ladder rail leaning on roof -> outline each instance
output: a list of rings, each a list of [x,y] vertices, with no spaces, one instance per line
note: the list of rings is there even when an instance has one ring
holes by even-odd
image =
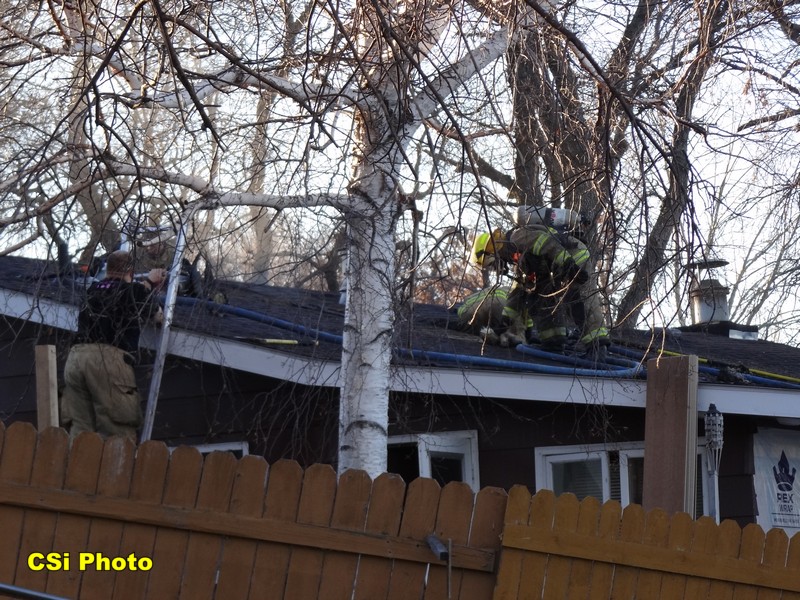
[[[140,440],[140,443],[149,440],[152,435],[155,414],[168,347],[171,327],[174,318],[175,308],[180,282],[180,273],[183,256],[186,248],[186,228],[199,206],[193,204],[182,213],[177,234],[176,245],[172,263],[169,273],[169,280],[164,305],[163,318],[155,362],[154,363]]]

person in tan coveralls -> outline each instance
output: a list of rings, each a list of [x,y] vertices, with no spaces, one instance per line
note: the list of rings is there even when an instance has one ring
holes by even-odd
[[[61,399],[62,421],[73,438],[83,431],[95,431],[103,437],[126,436],[136,442],[137,430],[142,424],[141,404],[133,367],[137,358],[141,323],[147,320],[160,321],[161,309],[153,297],[152,290],[162,282],[166,275],[165,269],[152,269],[144,283],[133,282],[134,264],[131,254],[125,251],[115,251],[108,256],[105,279],[93,283],[87,291],[86,300],[79,313],[77,342],[70,350],[64,370],[65,384]]]

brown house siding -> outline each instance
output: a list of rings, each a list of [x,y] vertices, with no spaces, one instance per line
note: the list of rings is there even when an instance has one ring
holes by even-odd
[[[309,387],[208,364],[170,358],[167,363],[152,437],[169,445],[210,443],[247,440],[251,454],[263,455],[269,462],[289,457],[306,466],[316,463],[335,464],[338,410],[336,389]],[[644,413],[636,409],[566,403],[560,404],[409,394],[392,394],[390,435],[471,429],[478,430],[481,486],[493,486],[508,489],[517,483],[535,490],[535,449],[541,446],[614,443],[644,440]],[[16,421],[36,423],[34,377],[34,347],[41,342],[57,345],[60,374],[72,337],[69,333],[13,319],[0,321],[0,418],[7,426]],[[747,417],[726,415],[725,446],[720,476],[721,514],[744,525],[755,521],[756,508],[753,484],[752,434],[756,421]],[[146,399],[151,367],[138,367],[141,395]]]

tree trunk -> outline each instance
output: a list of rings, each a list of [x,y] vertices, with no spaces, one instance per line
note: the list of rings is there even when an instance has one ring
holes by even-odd
[[[347,304],[345,314],[342,356],[342,379],[340,399],[339,448],[339,473],[351,468],[365,469],[373,478],[386,470],[387,457],[389,380],[394,319],[392,296],[394,277],[394,219],[392,215],[377,211],[374,215],[355,216],[348,223]]]
[[[269,282],[269,272],[271,257],[274,252],[272,234],[267,228],[273,216],[272,212],[262,207],[250,207],[250,213],[253,220],[251,227],[253,256],[250,279],[253,283],[264,284]],[[253,193],[260,193],[264,192],[265,166],[268,151],[267,147],[268,133],[265,125],[269,119],[275,99],[275,93],[262,93],[259,97],[257,112],[257,122],[254,128],[252,144],[252,157],[249,174],[250,180],[247,191]]]
[[[675,111],[677,122],[673,130],[669,171],[669,187],[657,219],[647,237],[647,241],[641,257],[634,266],[631,285],[619,304],[615,327],[631,330],[637,326],[644,306],[650,294],[657,276],[662,273],[667,264],[677,258],[667,254],[670,238],[677,234],[683,221],[693,218],[694,210],[691,201],[691,165],[688,151],[694,107],[707,73],[716,59],[714,37],[725,24],[727,5],[724,1],[720,0],[712,4],[696,8],[701,25],[698,32],[696,59],[690,63],[685,78],[685,82],[676,100]]]

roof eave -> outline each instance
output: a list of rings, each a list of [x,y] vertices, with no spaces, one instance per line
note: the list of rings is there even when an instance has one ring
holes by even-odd
[[[393,365],[390,386],[391,391],[462,397],[505,399],[509,400],[602,405],[635,408],[645,408],[646,382],[641,380],[581,377],[491,370]],[[170,336],[170,354],[185,358],[305,385],[337,388],[340,384],[340,363],[295,355],[224,338],[208,336],[173,327]],[[698,390],[698,410],[705,411],[712,402],[724,413],[772,417],[800,417],[800,391],[749,386],[701,384]],[[0,314],[74,332],[77,327],[77,307],[53,300],[0,288]],[[155,349],[159,338],[154,328],[145,328],[140,341],[142,348]]]

